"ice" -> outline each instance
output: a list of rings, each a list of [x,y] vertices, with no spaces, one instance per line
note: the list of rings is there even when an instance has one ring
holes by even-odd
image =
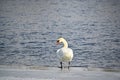
[[[113,71],[109,72],[104,71],[101,69],[90,69],[79,67],[71,67],[69,71],[67,68],[66,68],[61,71],[60,68],[54,67],[36,67],[32,66],[26,67],[6,67],[2,66],[4,67],[0,67],[0,80],[76,80],[74,79],[79,80],[120,80],[120,74],[119,70],[118,72]]]

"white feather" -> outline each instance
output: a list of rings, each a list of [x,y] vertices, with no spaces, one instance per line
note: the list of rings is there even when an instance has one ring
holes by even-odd
[[[60,61],[63,62],[70,62],[73,58],[73,50],[69,48],[62,48],[57,50],[57,55]]]
[[[68,62],[72,61],[73,57],[73,50],[70,48],[68,48],[68,44],[66,40],[63,38],[59,38],[57,41],[58,45],[59,43],[63,43],[64,46],[61,48],[57,50],[57,55],[61,63],[62,62]]]

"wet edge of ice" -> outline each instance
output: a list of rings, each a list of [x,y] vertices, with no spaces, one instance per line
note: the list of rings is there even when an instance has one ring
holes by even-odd
[[[14,65],[10,66],[12,65],[0,65],[0,69],[3,70],[8,70],[6,69],[13,70],[15,69],[20,70],[49,70],[60,69],[56,66],[52,67],[46,66],[25,66],[21,65],[23,66],[19,65],[21,66],[16,65],[18,66]],[[106,68],[98,68],[88,67],[84,67],[72,66],[71,69],[72,70],[87,71],[98,71],[111,72],[120,72],[120,69],[116,69]],[[66,67],[65,69],[67,69]]]

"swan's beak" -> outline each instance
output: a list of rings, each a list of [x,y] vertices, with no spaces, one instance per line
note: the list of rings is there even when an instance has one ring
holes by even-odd
[[[57,42],[56,41],[56,45],[59,45],[61,43]]]
[[[60,44],[56,42],[56,45],[58,45]]]

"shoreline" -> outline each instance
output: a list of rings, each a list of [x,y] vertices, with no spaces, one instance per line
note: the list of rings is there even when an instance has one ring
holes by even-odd
[[[17,65],[0,65],[0,69],[19,69],[23,70],[21,69],[26,70],[24,69],[29,70],[48,70],[52,68],[53,70],[53,68],[60,69],[58,66],[31,66]],[[82,71],[97,71],[110,72],[120,72],[120,69],[116,68],[102,68],[88,67],[83,67],[75,66],[71,66],[70,69],[75,69],[73,68],[80,69]],[[66,69],[68,68],[63,68]]]

